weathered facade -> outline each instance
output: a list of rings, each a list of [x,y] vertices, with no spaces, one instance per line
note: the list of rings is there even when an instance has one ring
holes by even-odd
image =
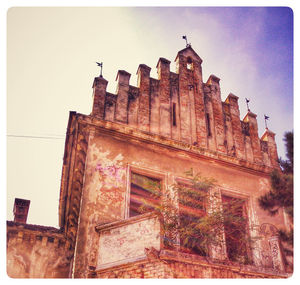
[[[151,68],[141,63],[137,71],[138,79],[137,88],[129,84],[130,74],[123,70],[118,70],[116,95],[106,92],[107,82],[103,77],[96,77],[93,84],[93,109],[89,116],[70,111],[65,148],[59,204],[59,217],[60,229],[50,229],[8,221],[8,274],[13,277],[135,278],[276,278],[288,276],[285,260],[277,234],[277,229],[289,227],[283,212],[274,217],[269,216],[258,207],[257,198],[270,189],[269,172],[279,167],[274,133],[267,129],[259,139],[256,115],[249,111],[241,121],[237,95],[229,94],[223,103],[221,99],[220,79],[212,74],[204,83],[202,76],[202,60],[191,47],[187,47],[176,54],[176,73],[170,72],[170,61],[161,57],[157,64],[158,80],[150,77]],[[152,212],[135,214],[134,204],[139,202],[139,194],[144,195],[145,189],[133,180],[143,177],[160,183],[162,195],[177,207],[178,195],[173,185],[188,181],[183,172],[192,168],[194,172],[216,180],[213,190],[220,198],[225,196],[244,199],[250,237],[259,237],[250,254],[251,264],[246,265],[231,261],[226,251],[226,239],[217,247],[212,247],[209,257],[181,251],[180,246],[172,249],[164,247],[161,220]],[[43,266],[34,262],[37,255],[43,259]]]

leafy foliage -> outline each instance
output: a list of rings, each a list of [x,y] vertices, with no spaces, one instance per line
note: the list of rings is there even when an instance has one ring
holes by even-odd
[[[282,168],[284,174],[293,174],[294,164],[294,146],[293,148],[294,139],[293,132],[286,132],[283,140],[285,141],[286,153],[287,160],[283,160],[281,159],[279,160],[281,168]]]
[[[271,215],[277,214],[279,209],[284,209],[289,216],[293,219],[293,132],[287,132],[284,139],[285,143],[286,149],[287,160],[279,160],[282,172],[278,170],[274,170],[270,175],[271,181],[271,190],[262,196],[258,199],[259,205]]]
[[[230,260],[245,263],[249,263],[248,253],[250,242],[248,231],[248,221],[245,215],[245,200],[229,198],[223,200],[218,193],[214,193],[213,188],[215,180],[203,177],[200,174],[194,175],[192,169],[184,174],[190,178],[187,183],[177,183],[172,186],[173,191],[167,191],[162,195],[160,187],[150,182],[148,188],[152,193],[153,197],[161,199],[161,203],[151,205],[152,209],[157,213],[161,220],[163,227],[163,235],[166,248],[180,248],[181,251],[197,254],[204,256],[209,256],[213,247],[220,247],[224,242],[224,231],[226,240],[227,254]],[[141,213],[149,210],[149,203],[146,198],[140,208]]]
[[[265,210],[272,216],[276,215],[281,208],[287,213],[290,219],[293,224],[293,171],[294,167],[293,152],[293,132],[286,132],[284,138],[286,150],[286,154],[287,160],[280,159],[279,161],[282,171],[274,170],[270,175],[271,183],[271,187],[270,191],[265,194],[258,199],[259,204],[261,208]],[[280,229],[279,232],[279,236],[282,242],[286,244],[284,248],[286,255],[293,255],[293,228],[289,231],[284,230]]]
[[[268,212],[272,216],[278,213],[279,209],[284,208],[290,217],[293,217],[293,175],[289,174],[284,174],[277,170],[275,170],[270,174],[271,182],[271,190],[259,198],[259,203],[260,207]]]

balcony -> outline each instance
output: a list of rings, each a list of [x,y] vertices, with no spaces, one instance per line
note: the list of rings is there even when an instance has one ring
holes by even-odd
[[[211,257],[206,257],[194,254],[182,252],[179,248],[169,249],[165,248],[163,244],[163,237],[160,222],[158,217],[154,212],[150,212],[123,220],[96,226],[96,230],[99,234],[98,254],[97,265],[95,270],[100,276],[109,270],[113,271],[117,268],[126,270],[125,267],[143,263],[151,262],[151,258],[163,263],[174,262],[184,264],[184,266],[197,266],[203,270],[214,270],[218,268],[226,273],[227,278],[239,278],[243,275],[251,277],[266,278],[284,278],[288,276],[284,271],[266,267],[262,264],[243,265],[237,262],[233,262],[227,259],[218,259]],[[204,277],[207,278],[215,278],[214,275]]]
[[[157,215],[150,213],[144,214],[127,219],[103,225],[96,226],[96,231],[100,234],[99,243],[97,269],[102,269],[127,263],[146,259],[145,248],[154,248],[160,252],[162,243],[161,239],[160,228],[160,223]]]

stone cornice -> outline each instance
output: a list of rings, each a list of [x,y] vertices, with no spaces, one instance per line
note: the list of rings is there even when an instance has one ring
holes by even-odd
[[[22,232],[27,233],[31,235],[35,235],[60,238],[64,238],[64,234],[63,229],[60,229],[52,227],[38,225],[30,224],[25,224],[11,221],[7,221],[7,231],[8,233],[13,231],[18,232]]]
[[[147,213],[136,216],[126,219],[119,220],[114,222],[102,224],[95,226],[95,230],[98,232],[106,231],[112,229],[124,226],[125,225],[127,225],[138,222],[139,221],[147,220],[152,218],[156,218],[157,216],[158,215],[153,212],[148,212],[150,213]]]
[[[140,140],[144,142],[158,145],[162,147],[171,149],[178,152],[183,152],[190,156],[212,161],[224,165],[240,169],[242,171],[268,176],[273,169],[270,167],[265,165],[253,163],[248,161],[224,154],[195,146],[182,142],[169,139],[160,135],[150,133],[125,125],[113,122],[105,121],[94,117],[81,114],[77,114],[78,122],[82,124],[87,124],[101,130],[101,132],[109,134],[119,137],[126,137],[130,139]]]

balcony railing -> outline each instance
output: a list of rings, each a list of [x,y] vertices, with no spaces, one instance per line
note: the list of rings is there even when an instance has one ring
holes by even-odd
[[[95,230],[99,233],[98,256],[96,270],[101,270],[107,268],[129,263],[146,260],[148,257],[149,250],[153,250],[158,253],[161,260],[166,258],[171,254],[172,257],[180,260],[186,259],[191,261],[212,264],[225,264],[230,267],[242,267],[247,271],[258,272],[272,274],[279,273],[284,274],[284,267],[282,266],[281,257],[279,250],[275,252],[278,246],[278,239],[274,237],[270,240],[272,247],[272,258],[272,262],[271,266],[266,266],[261,258],[256,264],[249,265],[245,265],[230,261],[225,257],[214,257],[216,256],[205,257],[189,253],[185,253],[181,251],[180,247],[176,247],[169,249],[163,245],[163,233],[159,218],[154,212],[150,212],[122,220],[106,224],[96,226]]]

